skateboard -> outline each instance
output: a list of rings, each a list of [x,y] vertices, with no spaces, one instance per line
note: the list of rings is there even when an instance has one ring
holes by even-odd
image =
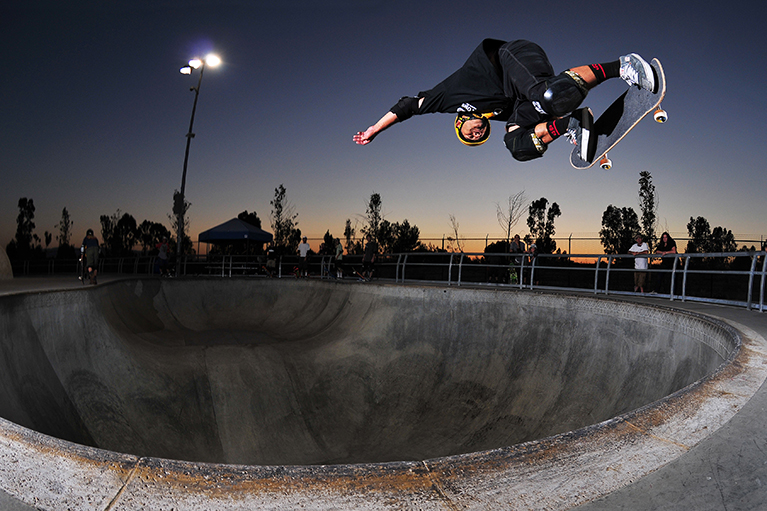
[[[653,59],[651,65],[655,73],[657,88],[656,92],[652,92],[633,85],[609,106],[594,123],[591,136],[597,136],[595,155],[590,161],[582,160],[579,154],[579,147],[575,147],[571,153],[570,162],[575,169],[588,169],[598,162],[603,170],[609,170],[613,165],[607,154],[648,114],[654,111],[654,119],[659,123],[664,123],[668,118],[667,114],[660,106],[666,92],[666,84],[665,75],[659,59]]]
[[[87,265],[86,260],[86,256],[81,252],[81,256],[78,261],[78,265],[77,272],[78,278],[84,286],[86,284],[86,280],[88,277]]]

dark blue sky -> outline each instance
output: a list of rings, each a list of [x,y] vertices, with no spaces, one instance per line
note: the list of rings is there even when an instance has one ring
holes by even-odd
[[[387,219],[418,224],[424,237],[438,237],[450,232],[449,216],[454,214],[464,236],[501,236],[494,204],[523,189],[531,200],[544,196],[562,207],[556,235],[597,234],[606,205],[637,207],[638,172],[649,169],[657,186],[661,227],[683,236],[689,216],[701,216],[746,238],[767,235],[764,223],[765,147],[755,127],[767,109],[764,91],[767,65],[762,41],[767,8],[752,3],[645,2],[635,9],[622,2],[548,2],[545,10],[532,10],[521,2],[387,1],[122,1],[10,1],[0,6],[0,40],[3,50],[0,84],[0,244],[13,238],[19,197],[35,199],[37,234],[55,230],[64,206],[71,212],[77,242],[89,226],[99,231],[99,216],[120,211],[168,225],[173,190],[179,188],[195,78],[179,74],[177,69],[191,57],[215,50],[225,61],[220,68],[206,70],[197,110],[187,186],[193,235],[243,212],[256,210],[267,227],[273,189],[283,182],[304,234],[318,238],[327,230],[340,237],[346,218],[357,219],[371,193],[380,192]],[[366,148],[354,145],[351,136],[374,122],[401,97],[429,88],[458,68],[484,37],[533,39],[544,47],[556,71],[577,65],[612,60],[630,51],[662,59],[669,83],[665,106],[671,119],[663,126],[646,119],[612,154],[613,170],[576,171],[568,165],[569,144],[560,140],[538,162],[515,163],[503,145],[499,127],[484,146],[469,149],[457,142],[448,115],[418,116],[384,133]],[[592,91],[585,102],[599,114],[625,87],[616,80]]]

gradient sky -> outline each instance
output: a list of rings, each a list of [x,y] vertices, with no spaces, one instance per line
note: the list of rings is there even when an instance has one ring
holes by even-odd
[[[563,214],[556,222],[557,236],[596,236],[607,205],[638,207],[638,172],[650,170],[659,198],[660,226],[683,236],[690,216],[702,216],[746,239],[765,237],[765,146],[757,128],[767,110],[767,64],[763,44],[767,7],[759,2],[546,2],[544,10],[531,9],[532,3],[487,0],[482,2],[373,0],[194,1],[6,0],[0,8],[0,40],[3,50],[0,89],[0,242],[4,247],[14,236],[20,196],[35,200],[37,233],[53,232],[65,206],[71,214],[77,244],[88,227],[100,232],[99,216],[119,211],[169,225],[173,190],[180,188],[185,142],[197,78],[177,73],[189,58],[215,50],[224,64],[205,72],[196,115],[186,189],[193,236],[246,210],[258,212],[266,228],[275,187],[283,182],[304,235],[320,238],[326,230],[341,237],[346,218],[358,219],[371,193],[381,193],[386,219],[416,224],[425,238],[450,234],[450,215],[454,215],[464,237],[502,237],[495,206],[522,189],[531,200],[544,197],[559,204]],[[451,115],[418,116],[383,133],[367,147],[354,145],[351,135],[370,126],[400,98],[432,87],[460,66],[483,38],[534,40],[544,48],[557,72],[577,65],[608,61],[630,52],[662,59],[669,84],[664,107],[671,117],[664,126],[646,119],[612,153],[613,169],[577,171],[567,161],[571,147],[564,139],[553,144],[543,159],[522,164],[513,160],[503,145],[500,122],[486,145],[466,148],[455,139]],[[598,114],[626,88],[621,80],[613,80],[592,91],[585,103]],[[524,218],[516,230],[526,233]]]

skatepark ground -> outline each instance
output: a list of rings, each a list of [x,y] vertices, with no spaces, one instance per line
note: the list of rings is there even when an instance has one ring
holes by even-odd
[[[581,510],[714,510],[723,509],[732,510],[763,509],[767,495],[767,430],[764,426],[767,409],[767,388],[762,384],[750,398],[746,399],[738,411],[715,431],[665,464],[593,500],[570,508]],[[385,428],[375,434],[383,444],[399,450],[403,455],[387,459],[387,454],[366,447],[359,456],[372,457],[379,462],[408,458],[415,460],[467,452],[465,447],[477,445],[481,448],[491,448],[493,440],[487,428],[474,432],[470,439],[455,440],[460,436],[456,431],[441,431],[439,415],[429,415],[437,439],[432,446],[428,438],[420,437],[407,444],[398,444],[384,435]],[[126,282],[128,292],[109,292],[107,296],[117,309],[122,305],[132,314],[124,313],[120,324],[128,325],[129,334],[155,344],[165,343],[169,346],[177,345],[180,338],[166,329],[155,335],[150,333],[156,330],[147,325],[148,317],[133,314],[141,312],[145,304],[132,302],[132,296],[152,286],[151,279],[144,279],[138,287],[131,279],[106,277],[99,278],[99,285],[85,290],[86,293],[105,293],[98,288],[119,286]],[[767,337],[767,315],[744,309],[693,302],[673,302],[651,297],[621,297],[620,303],[646,307],[670,308],[714,318],[730,325],[735,325],[758,336]],[[28,277],[0,281],[0,296],[11,294],[33,294],[82,289],[83,285],[72,277]],[[258,452],[246,454],[257,459],[266,459],[265,465],[278,463],[269,456],[293,456],[290,462],[296,464],[311,464],[313,455],[320,462],[359,463],[355,455],[326,446],[314,453],[307,454],[297,438],[295,450],[272,452],[269,447],[260,447]],[[248,447],[227,443],[223,416],[217,418],[220,445],[200,448],[191,455],[209,458],[213,462],[238,463]],[[243,343],[270,345],[280,336],[289,338],[291,334],[282,328],[274,330],[264,329],[255,339],[244,333],[246,327],[225,332],[226,342],[234,346]],[[426,294],[451,293],[456,290],[431,286],[399,286],[381,284],[393,301],[410,299]],[[331,302],[336,298],[328,293],[323,282],[313,282],[299,289],[309,303]],[[17,510],[37,509],[0,490],[0,509]],[[446,509],[457,509],[465,507],[460,498],[450,504],[450,488],[445,488],[442,503],[429,502],[425,508]],[[185,297],[202,305],[194,309],[195,315],[205,308],[218,306],[215,299],[209,300],[199,296],[193,296],[185,289]],[[443,366],[434,366],[429,381],[435,381],[435,388],[444,389],[444,382],[439,382],[445,370]],[[400,400],[397,407],[387,408],[387,419],[393,425],[407,417],[396,413],[404,401]],[[361,324],[346,321],[342,329],[364,328],[385,328],[377,323]],[[523,291],[521,295],[533,295],[540,300],[562,300],[561,294],[527,293]],[[481,315],[483,310],[475,304],[450,303],[457,314],[462,307],[469,307],[472,312]],[[176,318],[188,325],[194,323],[195,317],[179,318],[185,311],[169,308]],[[188,347],[206,342],[186,333],[182,340]],[[310,428],[307,434],[316,436],[305,445],[316,445],[316,437],[328,438],[329,432],[322,433]],[[520,502],[517,509],[547,509],[548,505]],[[337,315],[327,321],[326,329],[338,335]],[[403,324],[418,316],[418,311],[401,311]],[[466,398],[465,415],[482,414],[484,410],[474,410]],[[246,298],[236,293],[226,299],[236,306]],[[163,444],[156,447],[146,446],[148,450],[156,449],[162,454],[171,448]],[[349,282],[343,286],[380,286],[376,284]],[[300,338],[302,326],[292,322],[294,334]],[[409,352],[408,356],[420,357],[429,350],[418,348],[422,351]],[[282,428],[290,428],[293,424],[286,418],[280,417]],[[94,507],[98,509],[122,509],[113,501],[108,506]],[[226,280],[218,279],[211,289],[217,289],[226,284]],[[476,295],[477,300],[487,300],[487,291],[483,290]],[[635,385],[638,377],[633,375],[623,386]],[[481,320],[485,323],[493,323],[496,312]],[[610,304],[610,300],[594,299],[590,304]],[[62,314],[61,321],[77,321],[77,318]],[[441,453],[439,449],[449,442],[448,452]],[[395,325],[391,331],[395,332],[408,325]],[[334,382],[326,381],[323,388],[330,389]],[[662,377],[665,370],[658,369],[658,380]],[[283,283],[294,286],[302,284],[291,281]],[[243,321],[238,314],[229,319]],[[356,375],[363,380],[367,375],[361,372]],[[592,301],[594,295],[580,294]],[[672,379],[679,379],[677,367]],[[203,434],[209,425],[201,424]],[[767,360],[761,359],[758,363],[767,365]],[[413,408],[423,409],[423,402]],[[361,301],[357,294],[350,294],[355,299]],[[478,329],[478,324],[472,324],[473,331]],[[488,504],[476,508],[492,508]],[[168,292],[165,297],[178,296]],[[469,295],[468,300],[474,300],[474,295]],[[472,367],[472,372],[478,372],[477,367]],[[570,302],[565,301],[566,307],[571,307]],[[386,353],[377,353],[378,359]],[[449,396],[436,394],[444,399]],[[313,428],[322,427],[318,422]],[[159,455],[150,451],[149,456]],[[352,357],[351,352],[342,355]],[[218,413],[224,405],[219,404]],[[467,364],[478,363],[466,360]],[[301,456],[310,456],[307,461]],[[121,440],[107,439],[105,442]],[[470,289],[460,292],[471,293]],[[488,445],[481,443],[487,439]],[[284,284],[276,281],[274,285]]]

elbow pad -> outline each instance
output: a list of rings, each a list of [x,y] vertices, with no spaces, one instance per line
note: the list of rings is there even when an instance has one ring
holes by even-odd
[[[419,107],[418,105],[419,101],[419,97],[403,97],[389,110],[396,115],[399,121],[403,121],[408,119],[418,113]]]

